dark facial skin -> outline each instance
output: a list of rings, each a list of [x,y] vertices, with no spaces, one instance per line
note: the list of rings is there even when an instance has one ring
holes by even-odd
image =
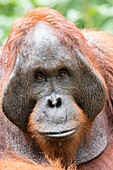
[[[66,152],[66,148],[73,144],[71,151],[73,155],[72,158],[73,159],[75,151],[74,151],[77,145],[77,141],[81,141],[80,140],[87,129],[90,121],[93,120],[103,107],[105,100],[105,91],[103,83],[100,76],[96,73],[94,73],[87,60],[84,59],[83,55],[79,52],[74,56],[67,48],[61,45],[57,37],[50,27],[45,23],[39,22],[27,35],[24,39],[20,46],[20,51],[17,58],[14,69],[9,79],[4,91],[3,98],[3,110],[7,117],[22,130],[31,134],[33,138],[35,138],[37,142],[43,150],[49,152],[48,155],[50,155],[51,149],[49,149],[51,143],[55,149],[53,154],[55,157],[64,156]],[[59,147],[61,149],[61,153],[56,153]],[[58,144],[52,144],[56,141],[60,141]],[[60,142],[65,140],[65,147],[63,142]],[[68,158],[65,158],[65,162]]]

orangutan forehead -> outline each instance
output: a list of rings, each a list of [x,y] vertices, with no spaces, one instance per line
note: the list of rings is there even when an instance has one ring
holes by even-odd
[[[52,28],[51,27],[48,23],[40,21],[37,25],[35,25],[27,35],[26,37],[27,45],[28,43],[27,48],[24,44],[23,53],[22,55],[25,60],[26,56],[28,58],[34,58],[36,63],[36,60],[39,64],[39,61],[46,61],[51,62],[53,59],[57,64],[57,60],[58,61],[70,60],[71,58],[71,54],[69,50],[63,45],[61,43],[59,39]]]
[[[29,33],[28,36],[28,40],[30,40],[30,44],[34,46],[34,47],[38,49],[38,51],[41,50],[44,52],[45,51],[49,51],[51,52],[59,46],[59,41],[56,35],[55,34],[55,33],[49,24],[45,22],[41,21],[39,21],[32,29]]]

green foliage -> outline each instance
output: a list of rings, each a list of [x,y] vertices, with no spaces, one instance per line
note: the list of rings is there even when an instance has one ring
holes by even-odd
[[[4,44],[10,31],[11,26],[15,19],[19,18],[25,14],[28,9],[37,7],[46,6],[53,8],[59,11],[69,20],[77,25],[78,27],[83,28],[88,28],[101,29],[111,33],[113,33],[113,0],[18,0],[20,1],[14,0],[0,0],[0,45]]]

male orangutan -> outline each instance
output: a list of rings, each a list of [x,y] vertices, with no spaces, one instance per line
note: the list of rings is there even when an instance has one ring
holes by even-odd
[[[2,64],[1,71],[2,86],[0,124],[1,125],[0,144],[1,154],[0,169],[6,168],[19,170],[24,169],[40,170],[45,169],[60,169],[60,165],[56,164],[57,160],[61,161],[61,165],[65,170],[72,165],[74,170],[76,165],[78,170],[113,170],[113,140],[112,136],[113,122],[113,37],[102,32],[88,31],[79,29],[67,20],[55,10],[47,8],[39,8],[28,11],[27,16],[17,21],[13,26],[11,32],[5,45],[1,57]],[[52,164],[49,164],[43,155],[52,160]]]

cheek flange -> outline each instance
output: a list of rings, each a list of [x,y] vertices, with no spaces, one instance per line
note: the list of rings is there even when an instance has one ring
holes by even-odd
[[[27,131],[27,127],[29,115],[30,115],[36,103],[36,101],[30,97],[30,94],[28,92],[28,86],[25,85],[29,83],[27,83],[21,79],[18,75],[18,73],[10,75],[13,77],[10,77],[3,93],[2,98],[2,109],[7,118],[13,123],[17,126],[23,131],[25,132]]]

